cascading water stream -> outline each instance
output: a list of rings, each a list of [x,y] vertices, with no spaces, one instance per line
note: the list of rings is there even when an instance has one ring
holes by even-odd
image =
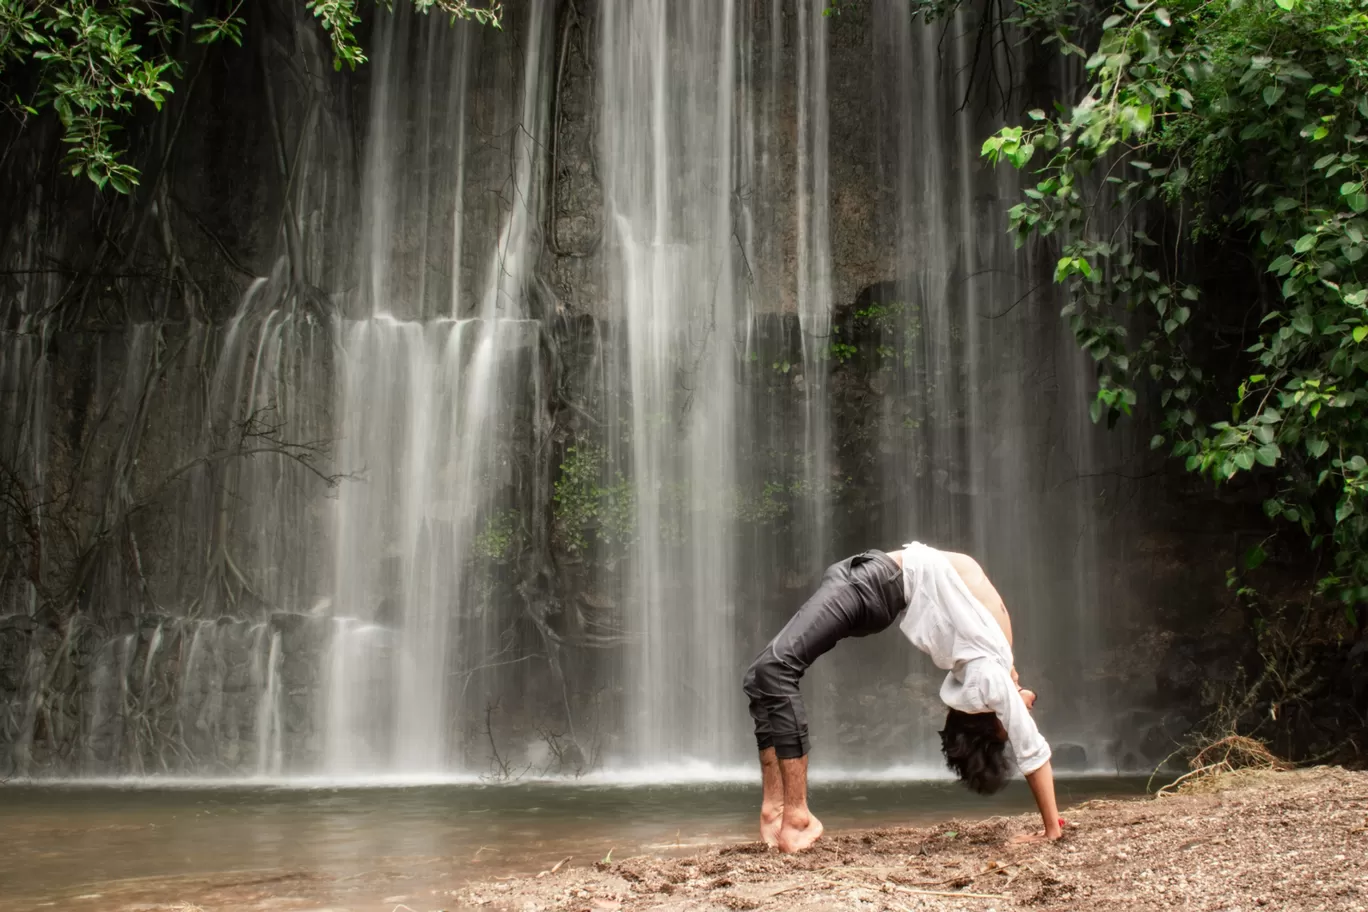
[[[279,632],[268,630],[263,624],[257,634],[259,644],[255,651],[258,657],[264,657],[254,670],[255,683],[260,693],[256,715],[256,730],[257,750],[256,773],[262,776],[279,776],[284,769],[281,672],[281,636]]]
[[[827,3],[822,0],[800,0],[797,14],[798,121],[797,226],[797,306],[802,342],[805,418],[803,478],[812,505],[806,520],[805,561],[815,568],[831,562],[828,548],[831,471],[827,381],[832,330],[833,295],[830,233],[828,46],[826,23]]]
[[[332,518],[335,557],[332,644],[327,664],[324,769],[333,773],[438,773],[460,763],[462,728],[488,687],[455,687],[497,656],[501,626],[495,607],[482,603],[484,582],[471,553],[480,525],[508,506],[499,467],[500,449],[511,444],[504,415],[533,390],[539,324],[527,318],[526,293],[538,219],[544,137],[548,3],[526,4],[519,86],[502,139],[513,163],[506,180],[507,205],[490,210],[486,190],[501,178],[489,164],[487,136],[467,146],[472,68],[484,64],[471,27],[450,30],[405,11],[380,18],[377,32],[376,81],[366,166],[366,229],[361,256],[370,279],[367,317],[343,323],[335,345],[340,354],[335,411],[341,445],[337,465],[359,477],[342,489]],[[402,145],[414,120],[422,140],[417,150]],[[433,263],[451,263],[449,283],[436,281]],[[415,42],[426,50],[415,66],[408,51]],[[407,169],[410,158],[419,160],[417,182]],[[401,243],[407,229],[415,232],[415,245]],[[492,229],[496,242],[482,246]]]
[[[735,691],[734,621],[737,565],[727,501],[736,483],[733,340],[739,336],[738,254],[733,220],[734,94],[736,79],[735,11],[731,1],[608,0],[601,9],[602,109],[601,159],[604,185],[610,306],[623,327],[629,396],[627,453],[636,492],[637,542],[630,555],[626,718],[631,763],[658,763],[690,758],[718,759],[733,756],[739,709]]]
[[[479,581],[469,576],[477,520],[499,506],[495,501],[497,409],[529,391],[525,375],[515,371],[538,336],[534,321],[443,320],[425,324],[378,318],[346,325],[339,347],[346,359],[337,403],[343,417],[341,463],[366,473],[356,483],[343,486],[335,508],[336,568],[333,644],[328,673],[326,768],[331,772],[382,771],[437,772],[447,768],[460,748],[452,728],[467,708],[453,704],[451,679],[482,663],[497,639],[487,606],[480,604]]]

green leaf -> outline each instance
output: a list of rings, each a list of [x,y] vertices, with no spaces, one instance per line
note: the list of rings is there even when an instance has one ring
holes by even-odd
[[[1154,12],[1154,17],[1162,26],[1167,27],[1171,26],[1171,18],[1168,10],[1161,7]]]
[[[1062,282],[1070,275],[1077,273],[1086,278],[1092,278],[1093,270],[1089,262],[1085,258],[1065,256],[1058,261],[1055,273],[1055,279],[1057,283]]]
[[[1291,11],[1298,0],[1275,0],[1277,6],[1286,11]]]
[[[1142,105],[1136,109],[1135,115],[1135,119],[1137,127],[1137,132],[1147,132],[1152,125],[1153,119],[1152,105]]]
[[[1294,246],[1294,251],[1299,254],[1308,252],[1316,246],[1317,239],[1314,233],[1310,233],[1300,236]]]
[[[1247,470],[1252,469],[1255,458],[1254,453],[1249,449],[1242,449],[1234,454],[1234,462],[1240,469]]]
[[[1314,331],[1314,323],[1311,317],[1306,314],[1299,314],[1292,319],[1292,326],[1295,331],[1304,335],[1312,335]]]
[[[1274,466],[1281,454],[1280,449],[1276,443],[1270,443],[1259,447],[1256,452],[1255,455],[1259,463],[1265,466]]]
[[[1309,454],[1314,458],[1319,458],[1323,456],[1328,449],[1329,445],[1325,439],[1321,438],[1310,438],[1306,444],[1306,448]]]
[[[1355,343],[1361,343],[1365,337],[1368,337],[1368,326],[1359,325],[1353,329],[1352,336]]]
[[[1262,97],[1266,105],[1271,107],[1284,94],[1285,90],[1281,85],[1274,84],[1263,88]]]

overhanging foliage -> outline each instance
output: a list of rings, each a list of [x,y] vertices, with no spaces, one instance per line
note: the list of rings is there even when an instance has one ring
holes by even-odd
[[[1343,599],[1351,624],[1359,621],[1354,605],[1368,599],[1368,290],[1363,261],[1368,224],[1364,147],[1368,102],[1368,4],[1360,0],[1182,0],[1166,3],[1128,1],[1113,8],[1089,42],[1081,39],[1066,7],[1054,13],[1026,4],[1023,19],[1054,37],[1062,50],[1086,55],[1087,85],[1076,102],[1030,112],[1031,123],[1004,128],[983,144],[986,157],[1032,171],[1036,181],[1009,214],[1018,245],[1034,237],[1058,236],[1061,251],[1054,278],[1068,290],[1064,312],[1080,346],[1097,361],[1099,384],[1092,418],[1112,422],[1136,408],[1142,388],[1153,388],[1162,409],[1162,432],[1151,441],[1218,483],[1246,472],[1266,472],[1276,493],[1264,503],[1268,516],[1303,530],[1313,548],[1331,547],[1335,566],[1320,583]],[[1234,309],[1247,324],[1236,375],[1211,369],[1211,324]],[[1221,287],[1211,257],[1248,262],[1249,289]],[[1142,214],[1167,226],[1172,237],[1162,243],[1143,228]],[[1252,566],[1263,559],[1260,548],[1245,558]]]
[[[198,4],[188,0],[0,0],[0,105],[21,123],[50,107],[63,123],[66,163],[74,177],[83,173],[97,185],[126,193],[139,182],[139,170],[121,159],[124,151],[115,139],[123,120],[143,101],[160,110],[182,70],[178,61],[184,40],[207,45],[225,40],[241,45],[246,0]],[[302,0],[330,36],[335,68],[362,64],[367,60],[352,29],[360,20],[357,0]],[[500,27],[503,7],[495,0],[476,6],[465,0],[410,0],[418,12],[441,11],[453,20],[468,19]],[[217,9],[222,15],[210,15],[205,8]],[[392,0],[378,0],[388,10]]]

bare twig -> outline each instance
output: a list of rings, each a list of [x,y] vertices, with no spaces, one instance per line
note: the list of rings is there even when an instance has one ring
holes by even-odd
[[[920,890],[908,888],[895,887],[896,892],[915,895],[959,898],[992,899],[1006,900],[1012,898],[1007,894],[997,894],[966,892]]]

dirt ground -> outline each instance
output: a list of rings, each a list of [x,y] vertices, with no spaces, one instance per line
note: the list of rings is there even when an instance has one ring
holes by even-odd
[[[1089,910],[1368,910],[1368,773],[1326,768],[1295,772],[1238,772],[1190,783],[1177,795],[1157,798],[1092,801],[1068,810],[1065,837],[1054,845],[1007,846],[1007,838],[1039,825],[1027,816],[945,824],[928,829],[888,829],[830,834],[808,853],[785,857],[757,843],[723,847],[687,858],[610,861],[584,866],[576,859],[536,876],[475,884],[448,893],[446,909],[474,908],[514,912],[777,910],[967,910],[997,912],[1008,909]]]

